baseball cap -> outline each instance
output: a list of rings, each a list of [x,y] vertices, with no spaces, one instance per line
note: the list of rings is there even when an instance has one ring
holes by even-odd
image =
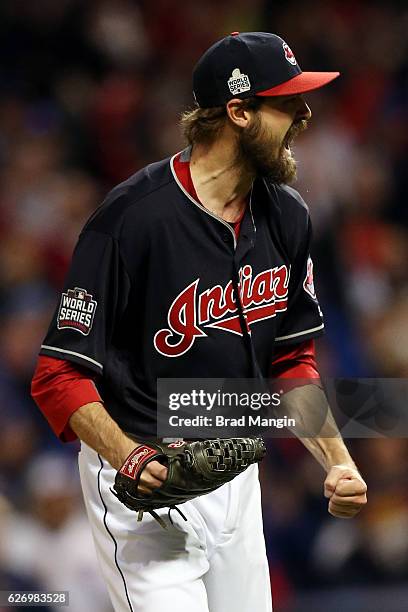
[[[251,32],[245,33],[233,32],[210,47],[197,62],[193,72],[193,89],[195,100],[200,107],[207,108],[224,105],[231,99],[236,97],[243,99],[254,96],[274,96],[299,94],[322,87],[337,77],[340,72],[302,72],[291,49],[285,41],[275,34],[262,32]]]

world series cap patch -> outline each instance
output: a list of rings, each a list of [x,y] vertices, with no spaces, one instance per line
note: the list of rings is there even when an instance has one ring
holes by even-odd
[[[89,293],[84,289],[76,287],[62,294],[60,305],[57,318],[57,327],[59,330],[66,329],[71,329],[77,331],[86,336],[90,333],[93,324],[97,303]]]
[[[250,82],[248,76],[241,72],[239,68],[235,68],[232,72],[231,76],[228,80],[228,86],[232,95],[236,95],[250,90],[251,88]]]

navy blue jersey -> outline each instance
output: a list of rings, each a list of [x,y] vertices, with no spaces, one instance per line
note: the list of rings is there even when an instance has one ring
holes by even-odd
[[[84,227],[75,249],[60,301],[41,349],[41,354],[72,361],[99,374],[97,385],[109,413],[122,429],[140,436],[156,434],[156,378],[225,377],[231,378],[268,377],[275,345],[292,344],[321,335],[324,327],[313,284],[313,265],[309,255],[311,235],[310,217],[304,201],[294,189],[258,178],[254,182],[238,240],[231,226],[210,212],[185,191],[176,175],[172,158],[148,166],[112,190]]]

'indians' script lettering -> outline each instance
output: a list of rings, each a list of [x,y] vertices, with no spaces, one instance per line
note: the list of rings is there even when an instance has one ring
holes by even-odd
[[[207,336],[205,328],[210,327],[241,335],[243,334],[236,301],[235,289],[232,280],[224,287],[217,285],[198,293],[199,278],[182,290],[174,300],[169,309],[167,319],[169,327],[161,329],[155,334],[154,343],[156,350],[163,355],[169,357],[179,357],[188,351],[192,346],[197,338]],[[252,266],[246,265],[239,271],[239,297],[249,332],[256,322],[273,317],[287,309],[288,290],[290,271],[285,265],[266,270],[253,277]]]

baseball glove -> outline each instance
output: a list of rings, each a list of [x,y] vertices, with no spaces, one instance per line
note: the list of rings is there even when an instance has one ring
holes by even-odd
[[[218,439],[187,442],[183,441],[168,443],[156,441],[142,444],[133,450],[117,473],[112,491],[125,506],[139,513],[138,520],[142,520],[143,512],[149,512],[165,528],[165,523],[154,510],[168,506],[170,519],[170,509],[176,509],[187,520],[177,506],[187,501],[215,490],[244,471],[252,464],[261,460],[267,451],[262,438],[248,437],[244,438]],[[154,459],[169,468],[166,481],[150,495],[141,495],[137,490],[141,473],[145,466]]]

